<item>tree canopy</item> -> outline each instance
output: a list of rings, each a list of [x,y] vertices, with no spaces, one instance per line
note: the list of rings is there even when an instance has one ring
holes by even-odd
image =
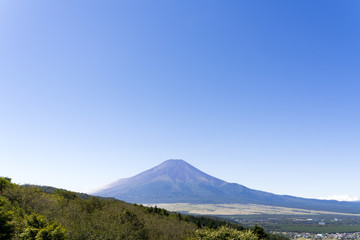
[[[245,230],[242,226],[204,217],[198,217],[171,212],[164,209],[133,204],[110,198],[101,198],[53,188],[27,185],[23,186],[12,184],[10,178],[0,178],[0,240],[114,240],[118,239],[131,240],[151,240],[218,239],[255,239],[259,239],[265,236],[268,240],[270,235],[260,235],[266,232],[258,227],[254,230]],[[228,238],[228,236],[234,236],[234,238]]]

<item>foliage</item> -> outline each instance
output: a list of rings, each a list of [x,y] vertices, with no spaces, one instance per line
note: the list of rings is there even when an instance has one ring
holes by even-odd
[[[259,225],[255,225],[253,229],[253,233],[260,239],[268,239],[268,235],[263,228],[262,229]]]
[[[101,198],[48,187],[41,187],[29,185],[21,186],[11,183],[9,179],[0,178],[1,187],[0,198],[0,240],[75,240],[111,240],[115,239],[134,240],[179,240],[193,237],[201,235],[203,231],[219,231],[210,229],[239,232],[245,228],[219,220],[203,217],[190,216],[172,212],[159,208],[126,203],[122,201],[109,198]],[[247,232],[241,232],[242,236],[256,236],[255,234]],[[205,227],[209,228],[206,230],[195,230]],[[227,228],[220,228],[228,223]]]
[[[54,223],[50,225],[46,222],[44,216],[37,214],[31,214],[31,215],[25,217],[26,226],[22,233],[20,234],[20,238],[26,240],[64,240],[66,235],[65,234],[66,232],[64,228],[60,225],[56,223]]]
[[[243,230],[246,229],[242,226],[237,224],[231,223],[227,221],[201,216],[200,217],[198,216],[187,215],[182,218],[186,221],[191,222],[192,222],[196,224],[198,228],[218,228],[222,226],[228,226],[235,229],[239,230]]]
[[[259,238],[250,230],[242,230],[242,231],[231,228],[227,226],[223,226],[217,229],[200,229],[196,231],[195,236],[189,238],[189,240],[258,240]]]
[[[44,188],[30,185],[22,186],[11,184],[8,179],[0,178],[3,187],[0,194],[1,206],[6,205],[6,209],[2,206],[0,215],[1,231],[1,235],[0,239],[14,239],[18,240],[22,239],[51,240],[95,240],[102,239],[106,240],[119,239],[127,239],[131,240],[140,239],[148,240],[155,239],[185,239],[196,230],[195,224],[183,221],[178,219],[164,209],[151,213],[146,207],[139,205],[138,206],[126,203],[118,200],[93,197],[87,195],[74,193],[69,191],[55,189],[48,187]],[[47,191],[52,193],[44,193],[43,188]],[[7,214],[10,210],[14,215]]]
[[[0,194],[7,186],[8,188],[11,184],[11,180],[10,178],[0,177]]]
[[[66,235],[66,232],[64,228],[56,223],[49,225],[39,231],[35,239],[38,240],[64,240]]]
[[[0,196],[0,239],[3,240],[11,239],[14,233],[14,227],[11,223],[12,217],[12,215],[10,211],[6,211],[5,205],[8,205],[8,201]]]

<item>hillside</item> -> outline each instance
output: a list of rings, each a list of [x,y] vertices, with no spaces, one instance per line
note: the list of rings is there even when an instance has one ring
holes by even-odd
[[[147,240],[162,240],[191,239],[198,234],[198,230],[208,226],[213,229],[227,225],[226,231],[233,231],[242,232],[243,227],[223,221],[202,217],[186,216],[155,207],[146,207],[141,205],[131,204],[116,199],[95,197],[50,187],[22,186],[10,183],[10,179],[0,177],[0,240],[10,239],[45,240],[97,240],[101,239],[108,240],[118,239]],[[257,239],[255,231],[260,229],[259,236],[263,236],[267,239],[285,239],[279,236],[268,234],[264,234],[260,227],[250,233]]]
[[[163,203],[222,204],[226,203],[251,204],[258,204],[262,205],[325,211],[348,213],[360,213],[360,203],[356,202],[344,202],[325,200],[308,199],[284,195],[278,195],[262,191],[251,189],[239,184],[227,182],[209,175],[203,172],[182,160],[168,160],[153,168],[143,172],[133,177],[118,180],[95,193],[97,196],[112,197],[129,202],[136,203],[144,203],[148,204],[155,203]]]

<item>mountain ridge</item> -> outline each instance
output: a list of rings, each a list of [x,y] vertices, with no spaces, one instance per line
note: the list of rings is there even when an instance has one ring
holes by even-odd
[[[110,184],[103,189],[94,194],[105,197],[112,197],[132,203],[142,203],[146,204],[157,203],[206,203],[219,204],[226,203],[259,204],[273,206],[299,208],[311,210],[320,210],[349,213],[360,213],[360,203],[348,202],[341,202],[334,200],[326,200],[310,199],[285,195],[280,195],[248,188],[240,184],[227,182],[207,174],[189,164],[185,161],[180,159],[170,159],[150,169],[140,173],[132,177],[118,180]]]

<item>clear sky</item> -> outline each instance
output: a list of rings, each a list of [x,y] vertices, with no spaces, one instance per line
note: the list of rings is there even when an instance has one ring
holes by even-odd
[[[36,0],[32,1],[0,0],[0,175],[12,178],[13,182],[47,185],[85,192],[96,189],[120,178],[129,177],[172,158],[183,159],[204,172],[227,181],[239,183],[248,187],[275,193],[317,198],[347,196],[353,199],[360,198],[360,25],[360,1],[304,0],[285,1],[251,0],[214,1],[210,0],[117,1],[64,0],[58,1]]]

